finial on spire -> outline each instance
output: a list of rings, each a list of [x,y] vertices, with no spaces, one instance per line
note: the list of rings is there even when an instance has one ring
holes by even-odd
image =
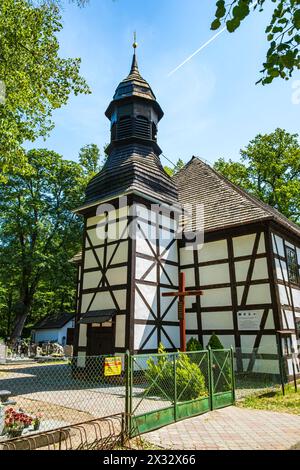
[[[135,50],[138,46],[136,34],[136,31],[134,31],[134,40],[133,45],[134,51],[135,53]]]

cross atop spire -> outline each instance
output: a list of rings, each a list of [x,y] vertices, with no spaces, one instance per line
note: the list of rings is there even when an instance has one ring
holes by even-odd
[[[134,32],[134,40],[133,45],[134,53],[131,68],[130,72],[130,76],[133,75],[140,75],[138,67],[137,59],[136,54],[136,49],[138,46],[138,44],[136,40],[136,32]]]
[[[134,41],[133,45],[134,51],[138,46],[136,32],[135,30],[134,32]]]

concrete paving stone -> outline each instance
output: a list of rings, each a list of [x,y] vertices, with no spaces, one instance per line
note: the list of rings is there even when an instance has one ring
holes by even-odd
[[[145,439],[151,442],[156,442],[157,434],[161,438],[159,440],[164,447],[184,450],[191,449],[212,449],[216,450],[225,449],[287,449],[299,441],[300,429],[300,416],[286,414],[261,410],[252,410],[239,408],[231,406],[229,407],[173,424],[152,432],[145,435]]]

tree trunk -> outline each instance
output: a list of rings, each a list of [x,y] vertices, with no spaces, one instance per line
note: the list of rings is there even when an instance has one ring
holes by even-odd
[[[22,332],[28,315],[30,310],[31,302],[25,303],[24,301],[20,301],[17,306],[16,311],[17,309],[15,321],[13,329],[11,336],[11,342],[14,343],[19,339],[21,338]]]
[[[12,291],[10,291],[8,297],[7,307],[8,311],[7,316],[7,332],[6,336],[9,337],[10,337],[11,327],[11,323],[12,305],[12,300],[13,296]]]

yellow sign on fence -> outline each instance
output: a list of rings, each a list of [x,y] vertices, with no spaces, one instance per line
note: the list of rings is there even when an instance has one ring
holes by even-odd
[[[104,376],[110,376],[121,375],[122,369],[122,365],[121,358],[119,357],[112,357],[108,358],[105,358],[104,371]]]

